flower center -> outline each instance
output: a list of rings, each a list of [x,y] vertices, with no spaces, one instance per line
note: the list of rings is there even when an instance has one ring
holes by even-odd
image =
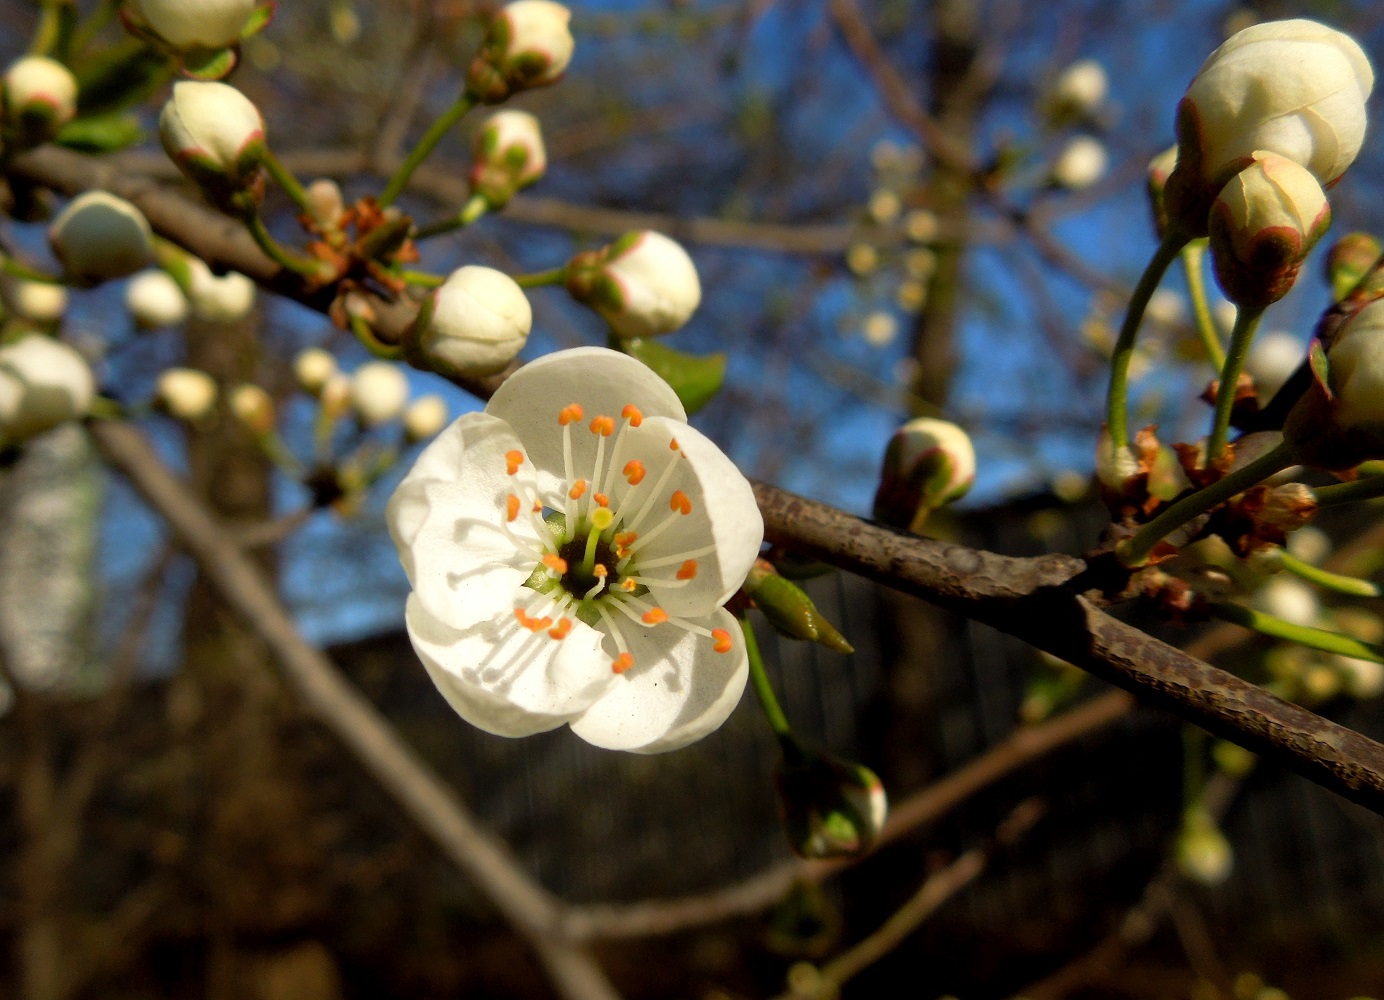
[[[635,405],[624,406],[619,419],[599,414],[586,425],[583,407],[574,402],[558,410],[557,419],[563,435],[564,477],[553,495],[540,497],[518,486],[505,497],[505,527],[514,543],[536,560],[526,586],[536,595],[514,613],[520,626],[560,641],[572,631],[574,618],[609,636],[617,651],[611,669],[621,674],[635,665],[626,630],[670,625],[711,640],[715,652],[728,652],[734,646],[728,630],[710,629],[668,613],[657,602],[650,588],[683,587],[697,579],[698,559],[715,551],[712,544],[683,551],[666,551],[663,545],[648,546],[694,510],[686,492],[669,485],[686,456],[675,438],[653,455],[645,444],[635,445],[627,432],[642,425],[643,415]],[[595,434],[597,443],[592,469],[576,469],[572,444],[573,431]],[[515,478],[528,458],[516,448],[504,456],[508,475]],[[538,537],[536,542],[508,529],[521,518],[528,518]]]

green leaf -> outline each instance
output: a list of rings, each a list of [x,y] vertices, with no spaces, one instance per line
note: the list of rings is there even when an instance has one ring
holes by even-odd
[[[141,142],[145,136],[137,116],[122,112],[111,112],[104,114],[75,119],[62,128],[54,140],[57,144],[83,152],[94,153],[106,153],[115,152]]]
[[[261,32],[273,18],[276,10],[276,3],[272,0],[263,3],[254,8],[246,22],[241,34],[242,39],[247,39]]]
[[[722,352],[701,356],[678,351],[655,341],[639,338],[619,341],[618,347],[625,353],[641,361],[667,382],[673,388],[689,414],[697,412],[719,391],[724,379],[727,356]]]

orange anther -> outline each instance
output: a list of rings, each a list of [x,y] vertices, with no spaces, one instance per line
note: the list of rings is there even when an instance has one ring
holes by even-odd
[[[536,632],[546,629],[552,625],[552,618],[545,616],[540,619],[530,619],[529,627]]]
[[[638,427],[642,424],[643,415],[641,410],[632,404],[627,404],[622,410],[621,416],[628,420],[631,426]]]
[[[698,565],[696,560],[689,559],[684,562],[676,574],[677,580],[690,580],[696,577],[697,573]]]
[[[627,547],[633,543],[638,537],[637,533],[628,531],[616,533],[613,540],[617,547]]]
[[[601,415],[595,418],[590,425],[590,429],[592,433],[607,437],[614,433],[615,423],[612,417]]]
[[[529,617],[523,609],[516,608],[514,612],[515,617],[519,624],[524,627],[529,627]]]
[[[513,522],[518,516],[520,509],[520,498],[513,494],[511,494],[506,497],[507,520]]]
[[[669,617],[666,611],[660,608],[652,608],[641,616],[643,622],[649,625],[656,625],[667,621]]]
[[[541,514],[543,507],[542,502],[536,499],[532,508],[533,513]]]
[[[617,585],[620,590],[627,592],[632,592],[636,589],[637,585],[636,581],[632,578],[626,578]]]
[[[712,630],[711,634],[714,641],[714,651],[720,653],[725,653],[730,651],[733,646],[731,635],[726,629],[718,628]]]
[[[508,475],[515,475],[524,460],[524,456],[522,451],[515,449],[506,452],[505,456]]]
[[[675,490],[670,499],[670,509],[678,512],[684,515],[690,514],[692,508],[691,501],[684,492],[680,490]]]
[[[548,553],[543,556],[542,561],[548,568],[560,575],[565,575],[568,571],[568,564],[566,560],[559,556],[553,553]]]
[[[631,486],[637,485],[644,479],[646,472],[644,465],[638,460],[631,460],[624,465],[623,474]]]
[[[603,578],[607,576],[609,571],[605,565],[601,563],[596,563],[594,566],[592,571],[593,575],[599,578]]]
[[[569,497],[575,500],[581,498],[586,491],[588,485],[586,480],[580,479],[574,483],[569,492]]]
[[[680,451],[680,446],[675,438],[670,440],[669,449],[673,451]]]
[[[630,669],[634,664],[632,654],[626,652],[620,654],[618,658],[612,663],[612,671],[617,674],[622,674]]]
[[[593,498],[594,502],[599,506],[604,508],[609,507],[610,500],[608,496],[602,493],[594,493]]]
[[[558,421],[560,425],[565,426],[575,421],[579,421],[583,418],[584,412],[580,404],[572,403],[562,408],[559,412]]]
[[[566,637],[571,631],[573,627],[573,623],[570,619],[564,618],[560,618],[556,624],[550,629],[548,633],[550,637],[556,640],[560,640]]]

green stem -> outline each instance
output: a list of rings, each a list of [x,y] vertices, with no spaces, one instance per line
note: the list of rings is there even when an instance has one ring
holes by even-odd
[[[1243,370],[1252,340],[1265,310],[1241,307],[1238,311],[1228,350],[1221,372],[1218,388],[1212,429],[1207,443],[1206,464],[1208,468],[1219,458],[1226,444],[1239,377]]]
[[[51,275],[26,265],[14,257],[4,256],[0,261],[0,271],[9,276],[37,283],[56,285],[65,285],[66,283],[62,277]]]
[[[1159,541],[1181,526],[1294,463],[1291,448],[1282,443],[1270,451],[1241,467],[1230,471],[1221,479],[1176,501],[1140,529],[1135,535],[1118,546],[1117,553],[1126,566],[1140,566]]]
[[[1219,372],[1225,366],[1225,352],[1220,341],[1220,335],[1209,307],[1204,274],[1204,261],[1207,245],[1203,238],[1191,242],[1180,252],[1193,309],[1197,330],[1203,347],[1214,368]]]
[[[1127,413],[1128,373],[1141,321],[1149,300],[1158,286],[1165,272],[1187,241],[1183,236],[1170,232],[1157,249],[1141,277],[1131,298],[1111,359],[1111,370],[1107,398],[1107,423],[1112,440],[1116,446],[1130,444]]]
[[[285,269],[314,280],[320,280],[322,276],[322,267],[321,262],[289,253],[270,234],[257,212],[248,212],[243,221],[257,244],[274,262]]]
[[[53,57],[65,32],[64,22],[70,13],[70,4],[59,0],[46,0],[42,4],[39,18],[30,47],[30,54]]]
[[[567,270],[565,266],[532,274],[516,276],[514,280],[522,288],[528,288],[559,285],[565,284],[567,277]]]
[[[1353,502],[1373,499],[1384,496],[1384,475],[1376,475],[1354,481],[1334,484],[1314,488],[1313,493],[1319,507],[1328,507]]]
[[[402,280],[411,285],[427,288],[437,288],[444,284],[446,279],[441,276],[422,271],[408,270],[401,270],[398,275]]]
[[[452,216],[417,229],[413,238],[417,241],[444,234],[467,226],[476,221],[489,210],[489,203],[479,194],[472,196],[461,211]]]
[[[1333,592],[1362,597],[1380,597],[1381,590],[1379,586],[1371,581],[1332,572],[1313,565],[1285,551],[1280,552],[1279,561],[1283,569],[1306,581],[1310,582]]]
[[[446,134],[475,104],[474,98],[464,94],[439,118],[432,125],[389,180],[379,199],[380,206],[385,207],[392,203],[402,191],[415,171],[431,153]]]
[[[740,621],[749,663],[750,680],[756,692],[766,719],[774,733],[782,740],[793,740],[792,729],[768,678],[752,625],[747,617],[742,617]]]
[[[73,57],[80,57],[93,40],[115,15],[121,0],[101,0],[93,11],[79,25],[74,33],[70,48]]]
[[[1208,604],[1208,610],[1214,616],[1271,637],[1296,642],[1307,647],[1350,657],[1384,663],[1384,649],[1349,636],[1323,629],[1294,624],[1244,606],[1222,602]]]
[[[261,161],[269,175],[288,195],[302,213],[312,215],[312,210],[309,198],[305,189],[293,174],[282,163],[266,144],[261,155]]]

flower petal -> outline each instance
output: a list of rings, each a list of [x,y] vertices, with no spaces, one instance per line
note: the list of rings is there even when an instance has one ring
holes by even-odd
[[[575,733],[595,746],[642,753],[657,753],[680,749],[719,728],[740,700],[748,674],[748,660],[737,620],[723,608],[694,622],[707,629],[725,628],[735,643],[727,653],[715,653],[712,640],[667,623],[647,630],[622,625],[622,632],[634,658],[634,666],[621,676],[613,688],[570,725]]]
[[[458,714],[469,723],[495,735],[517,737],[550,730],[577,717],[620,679],[610,670],[610,657],[600,648],[602,635],[578,621],[566,638],[556,641],[543,632],[529,632],[508,616],[464,630],[452,629],[428,613],[416,594],[409,597],[406,608],[406,623],[413,646],[437,687]]]
[[[575,478],[583,478],[591,474],[598,440],[587,428],[597,415],[608,415],[618,422],[625,405],[637,407],[645,417],[662,416],[685,422],[686,412],[670,386],[643,363],[621,353],[598,347],[584,347],[546,355],[526,364],[503,383],[486,406],[486,413],[506,421],[517,435],[535,466],[550,477],[540,481],[545,490],[553,489],[552,477],[564,476],[563,434],[558,422],[559,411],[573,402],[582,406],[583,419],[571,425]]]
[[[518,441],[505,423],[482,412],[465,415],[443,430],[423,454],[389,501],[386,520],[413,589],[430,615],[460,630],[513,611],[515,593],[538,563],[535,527],[527,515],[509,524],[505,521],[506,497],[511,491],[527,497],[533,489],[531,470],[521,466],[513,477],[507,473],[506,452],[518,448]],[[523,547],[518,539],[530,540],[532,547]]]
[[[640,514],[649,499],[644,491],[662,487],[635,530],[649,539],[645,546],[636,541],[633,569],[642,577],[670,580],[670,585],[648,584],[656,602],[671,614],[683,616],[704,614],[727,601],[742,584],[759,552],[763,537],[763,520],[747,479],[715,444],[692,427],[664,418],[647,418],[638,430],[633,429],[621,455],[643,459],[648,471],[639,485],[631,487],[620,479],[617,492],[619,511],[626,524]],[[674,579],[688,558],[696,559],[696,575],[686,582]],[[673,495],[679,490],[688,502],[688,514],[676,514],[671,507]],[[669,460],[677,463],[670,476],[662,480]],[[665,529],[657,528],[664,520],[672,520]],[[669,447],[675,439],[678,451]]]

